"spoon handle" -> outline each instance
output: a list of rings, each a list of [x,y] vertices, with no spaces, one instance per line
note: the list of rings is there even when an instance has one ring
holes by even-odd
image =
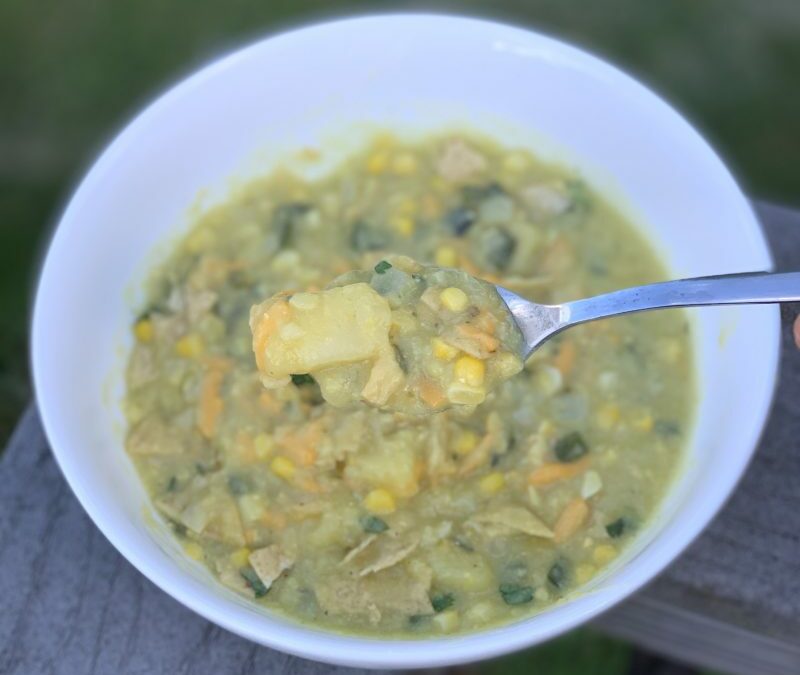
[[[621,290],[571,302],[561,305],[560,322],[563,327],[606,317],[660,308],[713,305],[778,303],[789,301],[800,301],[800,272],[778,273],[756,273],[734,274],[670,281]]]

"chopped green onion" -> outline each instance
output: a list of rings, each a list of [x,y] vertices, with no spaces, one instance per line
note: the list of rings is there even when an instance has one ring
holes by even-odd
[[[439,613],[451,607],[454,603],[455,599],[452,593],[440,593],[442,594],[437,594],[431,597],[431,603],[435,612]]]
[[[566,584],[568,580],[568,570],[566,560],[557,560],[550,568],[547,575],[548,580],[556,589],[562,589]]]
[[[523,586],[518,584],[508,583],[502,583],[499,587],[499,591],[505,603],[512,606],[528,603],[533,599],[534,592],[532,586]]]
[[[291,377],[292,383],[296,386],[300,386],[314,384],[315,382],[314,378],[308,374],[292,374]]]
[[[381,533],[389,529],[388,525],[385,521],[378,517],[373,515],[368,515],[360,518],[359,522],[363,530],[368,533],[375,534]]]
[[[625,517],[621,517],[616,520],[606,525],[606,531],[611,538],[618,538],[622,536],[628,528],[630,524]]]
[[[262,597],[268,593],[268,589],[252,568],[247,567],[240,570],[240,574],[244,579],[246,583],[254,592],[256,598]]]
[[[557,440],[554,449],[554,453],[560,462],[573,462],[584,456],[588,451],[588,446],[582,435],[578,431],[569,433]]]

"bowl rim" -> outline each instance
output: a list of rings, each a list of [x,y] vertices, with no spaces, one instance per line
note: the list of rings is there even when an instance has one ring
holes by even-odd
[[[751,450],[740,457],[729,484],[715,492],[703,513],[686,522],[672,537],[672,544],[653,563],[621,581],[615,591],[608,591],[588,610],[559,620],[532,634],[523,630],[510,631],[505,629],[526,625],[536,614],[518,621],[452,637],[432,637],[411,640],[344,635],[296,622],[277,639],[267,631],[258,630],[257,621],[245,620],[230,612],[221,611],[185,584],[172,585],[169,573],[117,533],[100,509],[95,507],[89,485],[81,479],[80,466],[58,451],[61,443],[50,405],[58,404],[47,395],[47,375],[40,369],[38,355],[46,346],[41,296],[47,284],[54,255],[70,221],[99,177],[109,171],[133,135],[163,108],[214,75],[250,57],[266,43],[295,38],[296,34],[335,30],[342,25],[419,21],[448,22],[447,28],[469,25],[502,31],[504,35],[533,38],[546,47],[581,60],[636,96],[647,98],[669,116],[716,164],[720,176],[726,180],[733,199],[738,199],[745,220],[756,241],[762,243],[766,269],[774,266],[762,227],[723,159],[684,117],[654,91],[612,63],[570,43],[536,30],[502,22],[449,13],[396,12],[367,14],[312,23],[262,37],[205,63],[167,88],[131,118],[104,147],[72,193],[57,222],[40,269],[32,315],[30,346],[32,379],[40,416],[56,462],[75,495],[95,525],[122,555],[161,590],[206,619],[252,641],[294,655],[339,665],[374,668],[405,668],[438,667],[491,658],[553,638],[610,609],[657,576],[688,547],[716,515],[736,487],[755,452],[774,399],[780,355],[780,310],[774,307],[771,334],[772,348],[762,357],[768,390],[758,393],[758,404],[752,409],[746,444]]]

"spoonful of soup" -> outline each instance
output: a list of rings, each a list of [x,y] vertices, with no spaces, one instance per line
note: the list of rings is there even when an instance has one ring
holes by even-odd
[[[250,321],[256,362],[264,385],[269,388],[282,387],[300,376],[310,376],[319,384],[323,398],[337,407],[361,401],[383,409],[413,414],[425,414],[450,408],[479,405],[494,387],[523,369],[524,337],[494,286],[459,270],[425,266],[403,256],[389,256],[370,270],[350,272],[336,279],[322,292],[281,293],[252,308]]]
[[[422,265],[404,256],[389,256],[370,270],[354,271],[337,278],[322,292],[281,293],[252,308],[250,322],[256,361],[264,387],[275,388],[310,377],[319,384],[323,398],[336,407],[361,402],[386,410],[418,415],[480,404],[496,385],[520,372],[527,357],[545,341],[569,327],[597,319],[653,309],[705,305],[772,303],[800,299],[800,273],[730,275],[673,281],[626,289],[558,305],[538,304],[459,270]]]

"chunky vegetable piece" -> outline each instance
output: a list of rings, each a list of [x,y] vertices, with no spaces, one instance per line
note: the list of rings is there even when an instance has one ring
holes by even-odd
[[[488,392],[501,382],[522,370],[523,364],[519,354],[523,338],[493,286],[458,270],[423,266],[404,256],[389,256],[377,263],[372,271],[350,272],[332,283],[326,291],[289,294],[281,293],[252,308],[250,323],[253,334],[253,347],[263,383],[268,389],[291,385],[298,373],[309,373],[319,384],[323,398],[333,405],[342,406],[362,401],[382,409],[411,413],[427,413],[455,406],[474,406],[483,402]]]
[[[323,178],[310,182],[283,170],[252,184],[201,217],[151,280],[147,304],[132,323],[132,346],[127,369],[127,450],[157,508],[192,561],[206,565],[221,583],[260,607],[327,630],[382,636],[419,637],[467,632],[522,618],[573,595],[607,566],[622,561],[670,483],[691,427],[692,369],[688,329],[682,314],[654,313],[579,326],[543,345],[523,367],[516,358],[515,333],[504,323],[498,296],[477,277],[548,304],[658,280],[664,273],[649,248],[623,219],[579,180],[522,152],[459,136],[409,146],[385,136]]]

